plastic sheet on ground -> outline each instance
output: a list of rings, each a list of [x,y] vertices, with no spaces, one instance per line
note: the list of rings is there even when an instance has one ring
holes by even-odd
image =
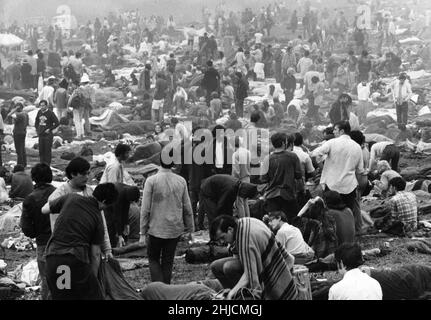
[[[408,38],[407,38],[399,40],[400,43],[403,44],[410,44],[408,45],[420,44],[424,42],[423,40],[416,37],[410,37]]]
[[[19,224],[22,212],[22,203],[20,203],[13,207],[6,213],[0,216],[0,234],[15,232],[19,230],[20,230],[20,228]]]
[[[105,112],[101,115],[97,117],[91,117],[90,120],[90,124],[93,125],[98,126],[105,130],[112,130],[116,124],[127,123],[130,121],[128,119],[118,114],[116,111],[112,110],[105,110]]]
[[[416,147],[416,152],[418,153],[431,154],[431,143],[428,143],[422,141],[422,140],[420,141],[419,141]]]
[[[431,111],[429,107],[427,106],[425,106],[418,111],[418,116],[421,116],[427,114],[431,114]]]
[[[395,122],[397,120],[396,111],[396,109],[385,109],[379,108],[368,113],[367,115],[367,119],[377,117],[389,115]]]
[[[32,260],[23,267],[21,275],[20,280],[25,283],[29,286],[35,286],[37,283],[39,275],[39,271],[37,261],[35,258],[34,260]]]

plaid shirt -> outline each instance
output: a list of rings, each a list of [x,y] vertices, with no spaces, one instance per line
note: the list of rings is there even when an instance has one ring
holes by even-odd
[[[404,225],[406,232],[413,231],[417,229],[417,202],[415,194],[411,192],[400,191],[394,196],[392,198],[390,202],[391,214],[393,220],[401,221]]]

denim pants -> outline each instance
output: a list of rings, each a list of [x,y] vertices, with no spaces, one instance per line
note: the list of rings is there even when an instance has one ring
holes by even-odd
[[[45,163],[49,165],[51,164],[52,156],[52,152],[53,136],[52,134],[49,134],[45,135],[39,136],[39,151],[40,161],[41,163]]]
[[[47,282],[46,275],[46,261],[45,254],[44,256],[46,246],[39,245],[36,249],[37,255],[37,261],[39,273],[41,281],[41,294],[42,300],[48,300],[50,296],[50,294]]]
[[[27,166],[25,145],[26,133],[16,133],[13,135],[14,141],[14,143],[17,155],[17,164],[23,165],[25,167]]]
[[[406,102],[404,102],[401,104],[396,103],[397,122],[399,125],[402,124],[406,125],[407,124],[408,116],[408,103]]]
[[[220,282],[225,289],[230,289],[234,287],[238,282],[243,274],[243,268],[241,263],[239,259],[235,257],[229,257],[223,258],[212,262],[210,267],[213,274]]]
[[[179,238],[169,239],[163,239],[155,237],[150,235],[148,241],[148,253],[150,273],[152,282],[162,282],[166,284],[170,284],[172,275],[172,272],[175,254],[176,249]]]
[[[354,217],[355,223],[355,231],[359,233],[362,229],[363,222],[361,213],[359,199],[359,195],[357,191],[357,189],[354,190],[354,191],[349,194],[340,194],[341,198],[347,207],[351,209]]]
[[[238,118],[242,118],[244,114],[244,100],[242,99],[236,99],[235,104],[235,110],[238,117]]]

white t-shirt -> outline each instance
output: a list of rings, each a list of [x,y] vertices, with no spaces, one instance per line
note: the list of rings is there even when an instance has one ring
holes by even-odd
[[[342,280],[331,287],[329,291],[329,300],[382,300],[383,295],[381,286],[380,286],[379,282],[357,268],[355,268],[346,272]]]
[[[361,101],[368,101],[371,93],[370,90],[370,86],[371,85],[367,84],[365,86],[361,83],[359,83],[357,87],[358,96],[358,100]]]
[[[263,35],[262,33],[255,33],[255,42],[256,44],[260,44],[262,43],[262,39]]]
[[[308,254],[313,251],[307,244],[304,240],[301,231],[297,228],[285,222],[278,231],[276,235],[276,240],[285,248],[287,252],[293,255],[300,255],[304,254],[304,255]]]

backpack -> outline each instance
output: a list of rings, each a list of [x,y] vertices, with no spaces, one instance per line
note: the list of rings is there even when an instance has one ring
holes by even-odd
[[[72,98],[70,105],[73,109],[77,109],[83,107],[84,107],[85,102],[85,98],[82,93],[78,92]]]

